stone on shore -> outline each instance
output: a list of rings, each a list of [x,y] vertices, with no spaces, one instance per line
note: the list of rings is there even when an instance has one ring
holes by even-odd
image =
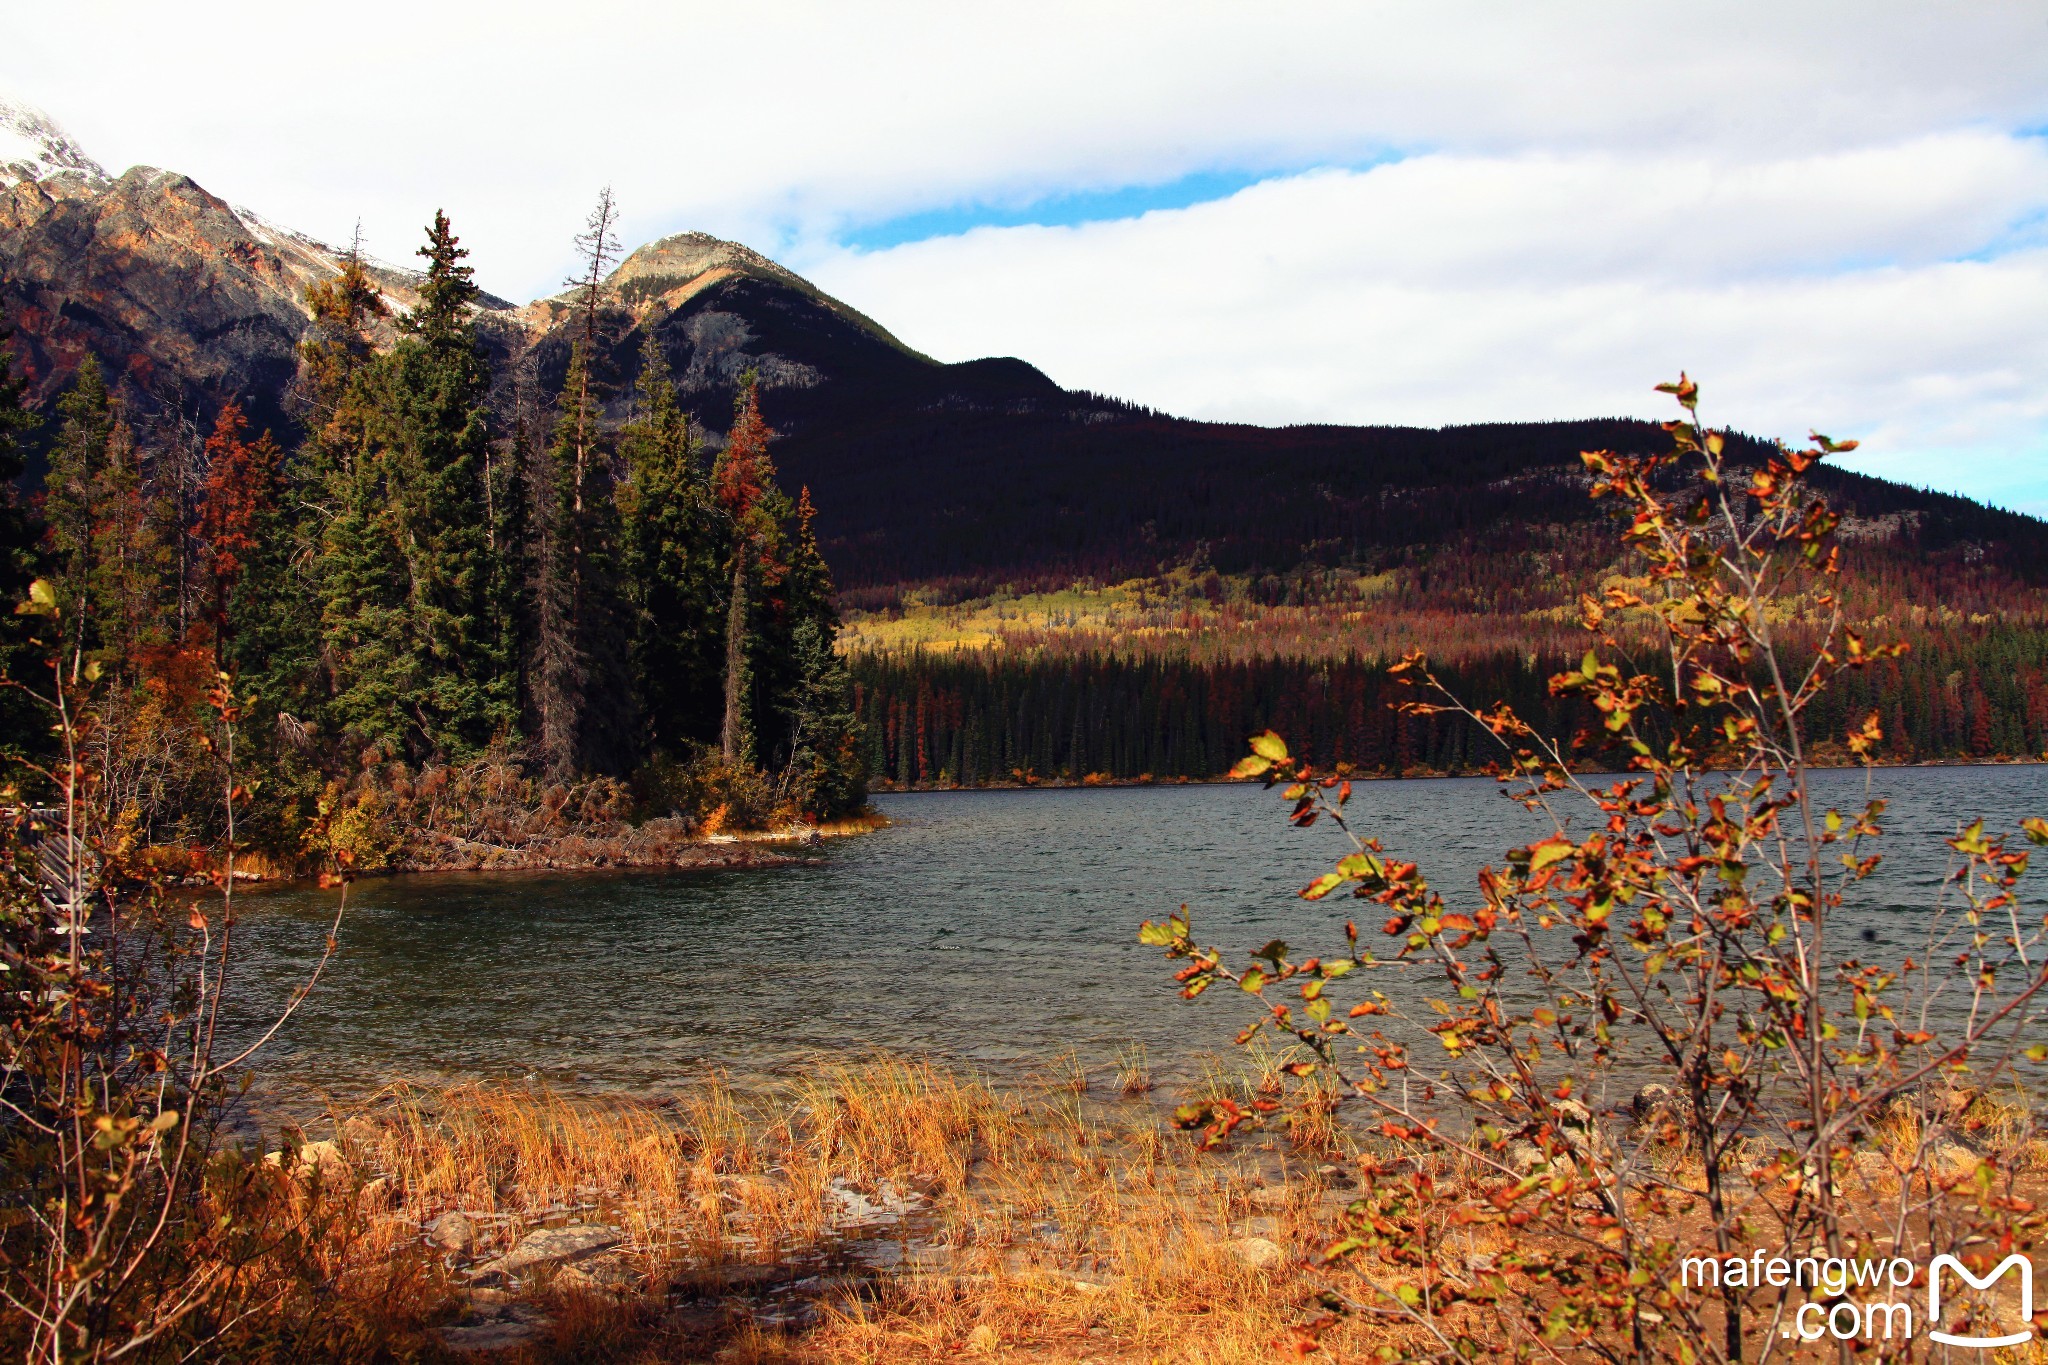
[[[507,1253],[477,1268],[472,1274],[479,1280],[500,1277],[508,1279],[538,1267],[579,1260],[620,1246],[627,1239],[621,1230],[606,1225],[591,1224],[539,1229],[526,1235]]]

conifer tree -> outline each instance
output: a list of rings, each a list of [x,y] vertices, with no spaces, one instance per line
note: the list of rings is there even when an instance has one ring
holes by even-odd
[[[789,552],[784,601],[791,627],[787,658],[793,682],[781,702],[790,719],[792,738],[785,786],[797,803],[815,815],[827,818],[856,810],[866,802],[865,761],[859,745],[859,724],[849,672],[835,649],[839,625],[830,573],[815,536],[815,508],[805,486],[796,505],[796,534]]]
[[[21,435],[36,428],[40,422],[25,406],[26,381],[15,373],[10,327],[0,312],[0,602],[15,603],[24,599],[35,572],[35,548],[40,529],[21,502],[18,490],[25,464],[18,443]],[[18,688],[4,688],[0,697],[0,749],[23,751],[42,736],[42,718]],[[35,659],[28,645],[28,627],[32,619],[0,611],[0,676],[19,682],[37,682],[28,671]]]
[[[310,407],[308,451],[336,460],[359,444],[359,435],[336,427],[337,422],[346,423],[351,413],[345,401],[352,382],[374,355],[370,327],[390,314],[387,304],[362,262],[359,237],[342,258],[339,273],[334,279],[314,282],[306,291],[306,303],[314,321],[300,347],[305,387]]]
[[[307,434],[289,468],[290,500],[298,514],[289,519],[290,550],[278,596],[279,647],[288,666],[269,669],[270,698],[285,715],[278,723],[298,734],[306,721],[332,711],[337,681],[332,665],[345,634],[365,623],[359,618],[375,605],[367,585],[392,559],[386,547],[371,541],[372,501],[382,487],[362,466],[369,406],[363,380],[375,360],[371,328],[389,315],[389,307],[362,262],[359,233],[335,278],[309,285],[305,299],[314,321],[301,347],[302,389],[308,403]]]
[[[766,504],[775,472],[766,447],[773,434],[759,411],[756,376],[750,371],[742,377],[734,422],[713,471],[713,491],[729,527],[728,595],[724,649],[723,714],[720,735],[721,756],[728,766],[750,766],[756,759],[756,737],[751,705],[753,685],[750,651],[751,592],[755,581],[769,562],[768,550],[777,525]]]
[[[551,770],[562,776],[580,769],[619,773],[631,767],[635,735],[629,644],[617,596],[618,523],[607,438],[592,369],[598,355],[606,273],[619,248],[613,234],[617,211],[607,187],[575,245],[586,261],[582,275],[568,283],[577,291],[580,322],[558,406],[549,473],[550,499],[539,520],[536,608],[535,708],[540,720],[539,745]]]
[[[98,361],[89,355],[80,363],[70,387],[57,402],[60,423],[45,482],[44,518],[53,560],[60,620],[72,623],[71,633],[86,631],[74,640],[74,648],[90,648],[97,625],[89,621],[89,587],[94,565],[94,507],[98,481],[107,461],[107,449],[118,421]]]
[[[474,750],[516,727],[517,703],[511,641],[497,635],[489,605],[492,572],[484,481],[490,446],[487,413],[490,379],[474,320],[480,293],[444,214],[437,213],[427,244],[417,252],[429,261],[419,307],[402,322],[417,350],[402,343],[393,352],[400,405],[413,411],[412,440],[400,445],[398,509],[414,588],[414,640],[432,676],[430,712],[443,716],[437,752],[452,754]]]
[[[321,601],[321,662],[330,686],[318,709],[324,728],[395,755],[407,749],[401,706],[407,670],[404,599],[405,567],[391,526],[392,514],[385,462],[369,442],[368,427],[387,395],[390,369],[381,363],[365,367],[352,381],[343,400],[349,412],[336,423],[356,434],[352,445],[334,445],[335,462],[326,472],[317,583]]]
[[[534,456],[536,421],[530,390],[523,382],[515,386],[510,435],[490,447],[484,476],[487,552],[490,575],[486,593],[491,634],[501,644],[502,666],[507,670],[513,710],[523,726],[529,695],[526,672],[531,641],[530,582],[530,469]]]
[[[619,434],[626,477],[618,496],[622,527],[622,580],[632,614],[633,675],[649,742],[655,751],[675,755],[690,741],[709,741],[719,736],[724,592],[718,529],[689,416],[681,407],[658,338],[650,328],[643,345],[635,418]]]
[[[13,331],[0,311],[0,590],[8,593],[8,600],[19,600],[15,579],[24,591],[31,570],[35,528],[16,494],[25,465],[18,443],[20,435],[35,429],[41,423],[25,406],[26,380],[14,372],[14,356],[10,339]]]
[[[254,441],[247,440],[247,422],[237,403],[224,406],[207,443],[208,468],[195,527],[209,571],[208,613],[212,621],[217,655],[222,665],[240,664],[267,675],[290,666],[291,661],[280,657],[285,623],[280,607],[296,596],[286,578],[288,555],[283,509],[285,486],[282,452],[267,431]]]
[[[445,215],[438,212],[420,254],[429,261],[416,308],[401,320],[401,342],[357,382],[365,386],[365,446],[349,488],[350,502],[330,527],[329,542],[342,560],[329,600],[341,599],[329,625],[331,662],[340,670],[336,712],[358,734],[419,757],[473,753],[513,725],[516,715],[506,643],[494,637],[486,594],[491,581],[482,482],[489,439],[485,407],[489,380],[471,316],[479,291]],[[393,583],[382,560],[386,545],[400,573]],[[342,543],[360,534],[367,542],[360,552]],[[346,656],[342,649],[367,647],[365,656]]]
[[[549,771],[560,779],[574,774],[581,752],[586,685],[588,681],[581,616],[584,595],[583,492],[579,466],[595,416],[589,410],[585,353],[580,341],[572,345],[567,378],[558,403],[554,437],[548,449],[543,480],[535,490],[534,705],[538,724],[535,738]]]

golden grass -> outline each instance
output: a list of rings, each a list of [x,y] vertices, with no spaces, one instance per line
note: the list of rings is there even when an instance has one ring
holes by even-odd
[[[541,1090],[474,1085],[438,1090],[396,1087],[338,1124],[336,1142],[350,1179],[338,1189],[323,1163],[318,1180],[331,1196],[356,1201],[370,1225],[328,1277],[345,1294],[380,1295],[397,1267],[424,1290],[393,1297],[384,1325],[390,1343],[432,1341],[432,1328],[503,1308],[506,1293],[466,1293],[466,1269],[420,1237],[440,1214],[460,1211],[479,1232],[470,1269],[546,1225],[603,1223],[628,1234],[622,1249],[509,1287],[550,1320],[516,1358],[757,1362],[920,1361],[972,1356],[1048,1361],[1269,1361],[1313,1312],[1318,1285],[1306,1262],[1344,1197],[1276,1142],[1198,1159],[1149,1104],[1088,1098],[1085,1071],[1066,1057],[1034,1086],[1005,1090],[924,1064],[885,1060],[825,1068],[773,1098],[744,1097],[723,1083],[707,1082],[667,1105],[573,1099]],[[776,1326],[776,1297],[809,1274],[802,1321]],[[1252,1269],[1239,1242],[1262,1237],[1286,1250],[1282,1264]],[[909,1211],[853,1232],[835,1224],[849,1209]],[[846,1253],[881,1251],[901,1264],[881,1271]],[[1300,1183],[1268,1186],[1285,1165]]]
[[[336,1122],[333,1147],[314,1147],[279,1180],[297,1238],[290,1253],[251,1268],[246,1300],[277,1305],[222,1336],[223,1350],[247,1359],[431,1358],[477,1324],[524,1314],[533,1325],[522,1341],[491,1357],[521,1360],[715,1361],[725,1365],[809,1365],[987,1359],[1039,1362],[1265,1362],[1297,1345],[1324,1289],[1361,1293],[1352,1269],[1332,1275],[1313,1264],[1346,1203],[1358,1148],[1333,1103],[1294,1087],[1287,1122],[1209,1155],[1166,1125],[1134,1078],[1151,1083],[1140,1051],[1119,1058],[1114,1094],[1092,1093],[1078,1059],[1058,1057],[1031,1084],[1005,1088],[921,1062],[881,1059],[824,1067],[772,1094],[746,1093],[711,1079],[662,1104],[570,1098],[541,1089],[470,1084],[438,1089],[398,1086]],[[620,1230],[623,1245],[585,1259],[480,1281],[475,1272],[540,1228],[596,1224]],[[1937,1102],[1943,1123],[1969,1127],[1981,1146],[2028,1153],[2019,1164],[2037,1170],[2032,1113],[2013,1097],[1969,1095]],[[1194,1093],[1246,1100],[1278,1090],[1289,1053],[1275,1049],[1200,1078]],[[1403,1330],[1350,1316],[1322,1332],[1323,1359],[1352,1359],[1406,1346]],[[1446,1225],[1440,1251],[1455,1274],[1507,1247],[1502,1228]],[[1922,1140],[1917,1117],[1903,1107],[1886,1116],[1873,1150],[1905,1156]],[[451,1211],[470,1221],[477,1244],[452,1255],[423,1235]],[[1446,1182],[1478,1174],[1440,1156],[1424,1164]],[[1674,1167],[1696,1161],[1674,1147]]]

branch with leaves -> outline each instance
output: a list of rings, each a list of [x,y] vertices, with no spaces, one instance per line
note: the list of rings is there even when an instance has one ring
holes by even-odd
[[[1967,1258],[2037,1238],[2042,1219],[2015,1184],[2032,1112],[1996,1151],[1973,1145],[1967,1180],[1944,1169],[1936,1153],[1959,1146],[1980,1100],[2048,1052],[2036,1044],[2048,974],[2048,924],[2019,897],[2029,854],[1974,822],[1947,842],[1954,861],[1919,955],[1880,965],[1846,951],[1838,917],[1880,864],[1881,799],[1847,812],[1817,807],[1809,787],[1809,711],[1841,675],[1900,652],[1866,642],[1841,611],[1836,518],[1805,478],[1825,457],[1854,447],[1820,436],[1745,468],[1729,462],[1725,435],[1697,421],[1698,386],[1681,375],[1668,453],[1587,452],[1593,497],[1615,501],[1643,575],[1580,604],[1592,647],[1549,691],[1586,702],[1598,721],[1564,746],[1503,705],[1475,709],[1443,687],[1419,654],[1401,663],[1410,714],[1462,716],[1494,737],[1507,792],[1550,828],[1480,874],[1475,902],[1454,907],[1411,862],[1351,826],[1347,775],[1296,759],[1278,734],[1260,734],[1233,775],[1283,787],[1293,825],[1335,822],[1352,850],[1298,894],[1368,901],[1390,952],[1362,950],[1355,915],[1341,955],[1296,960],[1286,943],[1268,943],[1239,971],[1194,939],[1187,910],[1140,933],[1177,961],[1186,997],[1229,982],[1263,1006],[1239,1042],[1267,1029],[1287,1034],[1309,1059],[1294,1070],[1367,1110],[1361,1193],[1325,1261],[1350,1268],[1445,1360],[1497,1353],[1594,1360],[1759,1361],[1784,1348],[1777,1328],[1796,1305],[1791,1285],[1688,1285],[1678,1270],[1686,1257],[1908,1255],[1909,1238]],[[1442,995],[1367,990],[1347,1008],[1333,998],[1359,968],[1400,965],[1439,976]],[[1211,1144],[1283,1107],[1190,1105],[1178,1117]],[[1818,647],[1796,665],[1777,632],[1793,607],[1823,622]],[[1455,1262],[1449,1240],[1486,1228],[1507,1246],[1480,1271]],[[1874,714],[1842,738],[1867,769],[1884,737]],[[1912,1141],[1876,1169],[1881,1135]],[[2048,845],[2048,823],[2025,821],[2025,840]]]

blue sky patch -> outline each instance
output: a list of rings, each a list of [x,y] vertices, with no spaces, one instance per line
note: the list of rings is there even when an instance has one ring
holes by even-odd
[[[1153,210],[1182,208],[1225,198],[1261,181],[1292,172],[1200,171],[1163,183],[1046,196],[1019,206],[972,201],[937,209],[925,210],[849,229],[838,236],[842,245],[859,250],[877,250],[937,237],[959,235],[979,226],[1065,226],[1133,218]]]

